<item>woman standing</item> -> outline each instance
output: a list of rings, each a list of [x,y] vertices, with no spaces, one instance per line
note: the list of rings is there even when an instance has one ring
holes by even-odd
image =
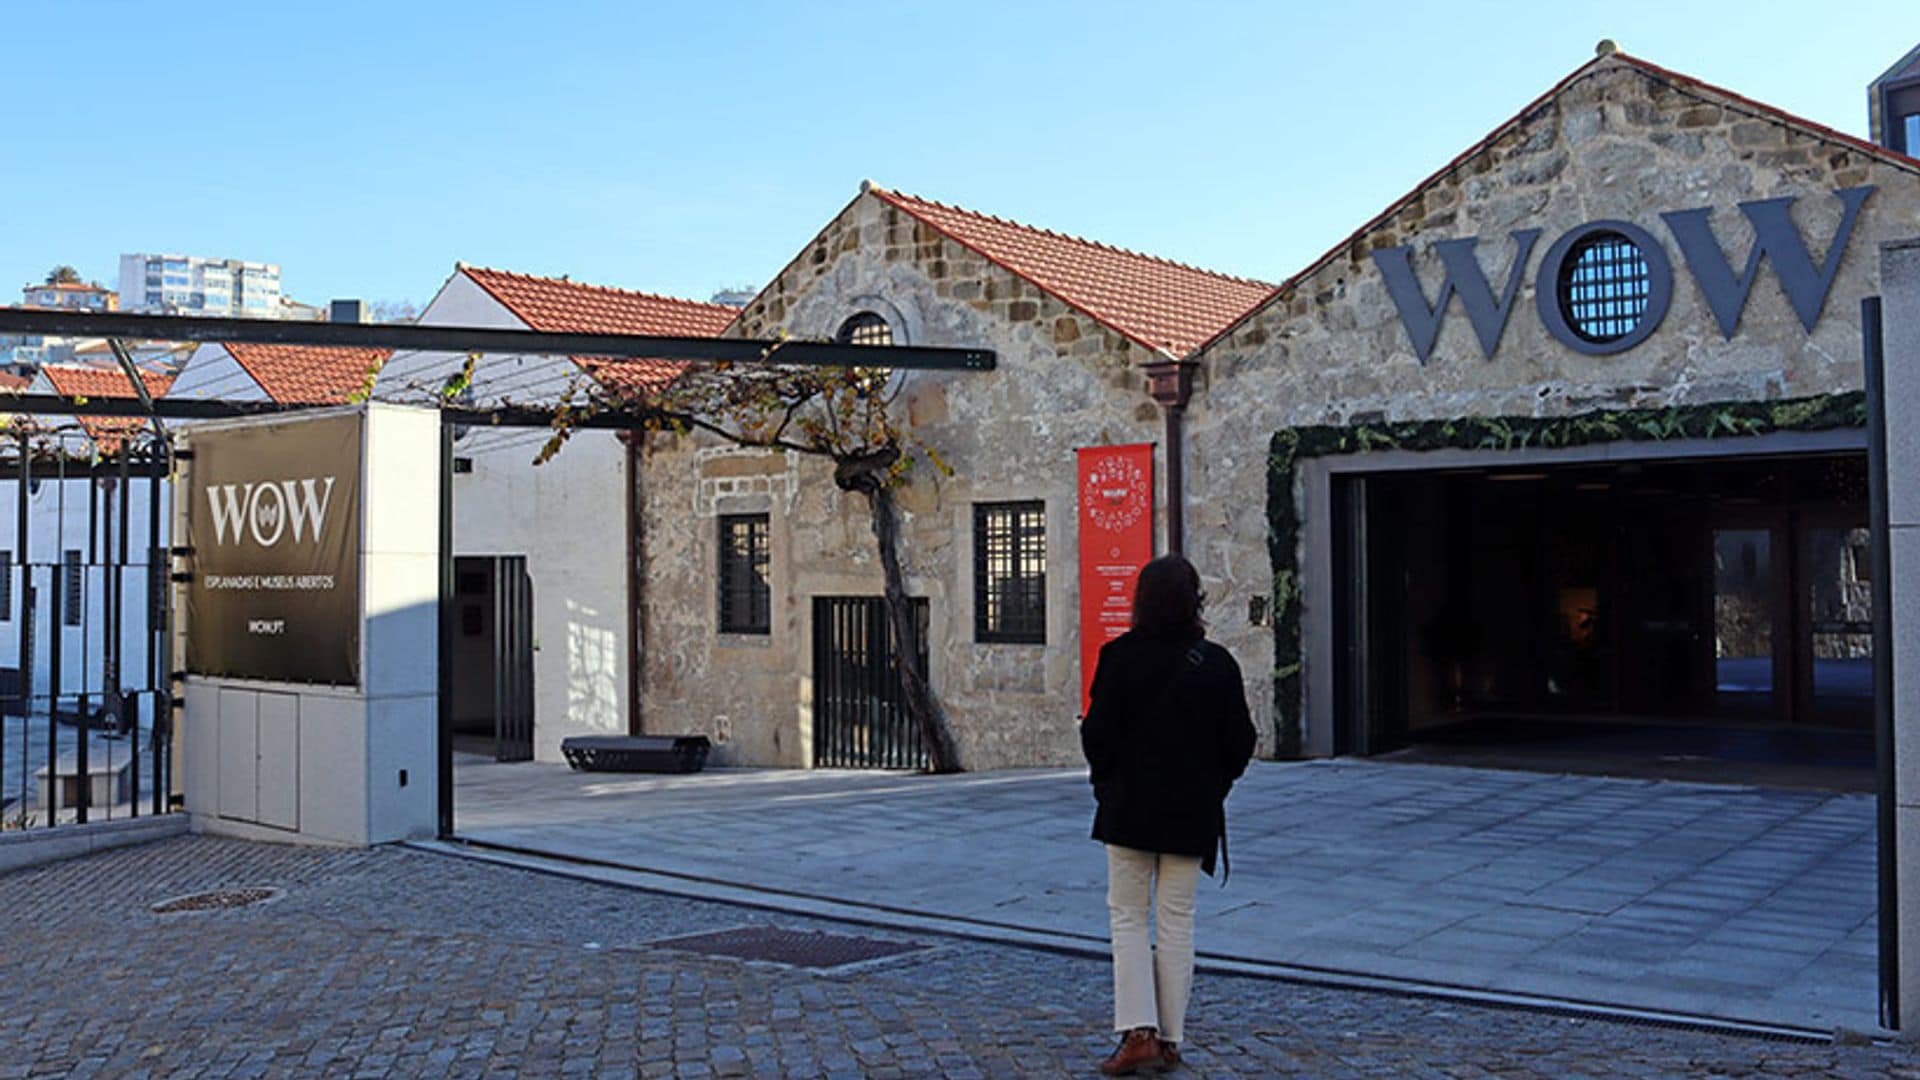
[[[1122,1040],[1100,1068],[1107,1075],[1126,1075],[1143,1068],[1165,1070],[1177,1066],[1193,966],[1193,916],[1198,874],[1213,874],[1215,854],[1225,848],[1224,799],[1250,758],[1255,739],[1238,664],[1224,648],[1205,640],[1199,576],[1189,561],[1176,554],[1155,559],[1143,568],[1136,585],[1131,630],[1101,649],[1081,736],[1098,804],[1092,835],[1107,846],[1116,1029]],[[1149,911],[1158,933],[1158,948],[1150,945]]]

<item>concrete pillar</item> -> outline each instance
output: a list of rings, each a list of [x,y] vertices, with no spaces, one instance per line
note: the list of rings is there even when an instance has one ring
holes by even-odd
[[[1895,781],[1901,1031],[1908,1038],[1920,1037],[1920,239],[1884,244],[1881,253],[1891,548],[1892,656],[1894,684]]]

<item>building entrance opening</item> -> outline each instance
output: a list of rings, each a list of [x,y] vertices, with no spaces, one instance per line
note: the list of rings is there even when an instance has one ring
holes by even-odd
[[[452,657],[453,737],[456,751],[487,755],[501,762],[533,760],[533,675],[532,590],[524,556],[456,557],[454,571],[455,617]]]
[[[1336,482],[1336,580],[1345,584],[1336,624],[1343,751],[1562,769],[1870,789],[1873,781],[1871,601],[1866,462],[1859,453],[1499,468],[1342,478]]]

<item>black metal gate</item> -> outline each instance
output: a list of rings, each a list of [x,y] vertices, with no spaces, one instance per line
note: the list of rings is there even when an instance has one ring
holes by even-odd
[[[0,469],[0,493],[14,514],[10,536],[0,537],[0,832],[163,813],[174,807],[170,752],[175,705],[169,670],[170,562],[165,522],[170,511],[170,446],[135,429],[57,427],[24,419]]]
[[[534,715],[533,668],[532,591],[526,556],[461,556],[455,559],[455,610],[457,622],[448,664],[456,672],[451,687],[454,701],[453,736],[466,752],[487,755],[504,762],[532,760]]]
[[[813,607],[814,699],[814,766],[824,767],[891,769],[924,769],[927,759],[921,736],[905,708],[903,688],[896,661],[897,645],[882,596],[815,597]],[[928,602],[918,598],[912,600],[915,617],[916,648],[923,671],[927,669]]]
[[[532,587],[525,556],[506,556],[491,559],[494,639],[493,690],[497,760],[504,762],[533,760],[534,693],[533,678]]]

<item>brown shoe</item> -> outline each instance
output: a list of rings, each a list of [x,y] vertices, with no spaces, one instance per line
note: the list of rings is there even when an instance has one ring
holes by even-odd
[[[1160,1041],[1161,1057],[1161,1071],[1170,1071],[1179,1067],[1183,1062],[1176,1043],[1168,1041]]]
[[[1154,1029],[1142,1027],[1133,1029],[1124,1034],[1114,1052],[1099,1064],[1101,1072],[1109,1076],[1131,1075],[1143,1068],[1159,1069],[1163,1062],[1161,1046]]]

